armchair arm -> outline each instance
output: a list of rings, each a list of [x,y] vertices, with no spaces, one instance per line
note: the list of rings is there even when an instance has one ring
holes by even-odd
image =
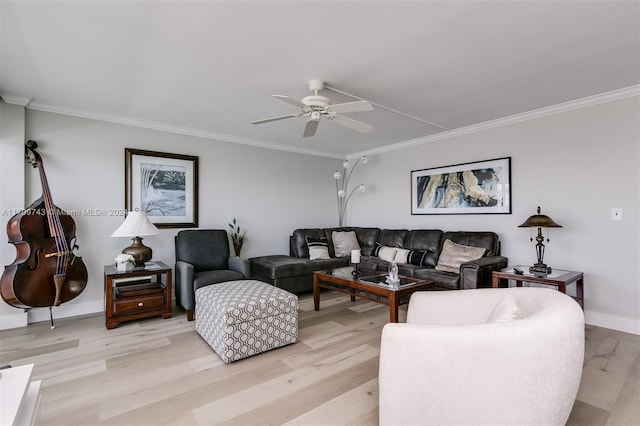
[[[472,289],[484,287],[491,287],[492,279],[492,271],[499,270],[508,266],[508,258],[501,256],[488,256],[468,262],[462,264],[460,268],[460,289]]]
[[[243,274],[245,279],[249,279],[250,275],[250,263],[248,259],[244,259],[239,257],[229,257],[228,261],[228,265],[229,269],[239,272]]]
[[[193,310],[195,306],[195,296],[193,286],[193,284],[195,269],[192,264],[182,261],[176,261],[175,268],[175,288],[176,302],[186,310]]]

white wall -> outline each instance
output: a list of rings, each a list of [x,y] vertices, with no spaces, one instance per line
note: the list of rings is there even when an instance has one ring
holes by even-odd
[[[534,243],[529,242],[530,230],[516,227],[536,211],[537,205],[564,228],[552,230],[544,259],[552,268],[585,271],[585,315],[588,323],[640,334],[639,223],[640,154],[639,107],[638,97],[608,103],[433,142],[400,150],[369,156],[369,163],[358,170],[357,181],[367,185],[367,192],[350,200],[349,223],[354,225],[405,228],[436,228],[446,230],[488,230],[498,232],[502,242],[502,254],[508,257],[510,265],[535,263]],[[513,210],[511,215],[410,215],[410,171],[502,157],[512,156],[512,190]],[[624,208],[623,221],[610,221],[611,207]]]
[[[585,271],[585,312],[588,323],[640,334],[639,249],[640,160],[639,99],[634,97],[393,151],[369,156],[369,163],[355,171],[350,185],[367,184],[367,192],[355,194],[349,205],[347,224],[396,228],[438,228],[446,230],[493,230],[501,236],[503,254],[514,264],[532,264],[535,259],[534,244],[529,241],[529,230],[516,227],[541,206],[543,211],[565,227],[552,231],[544,262],[555,268]],[[39,141],[55,203],[65,209],[124,208],[124,147],[200,156],[200,228],[223,228],[234,215],[248,231],[243,257],[288,252],[288,235],[297,227],[333,226],[337,224],[333,171],[340,167],[341,161],[221,142],[29,110],[26,115],[26,138]],[[410,170],[512,156],[513,215],[410,215]],[[102,311],[103,268],[129,242],[109,237],[123,218],[108,217],[76,217],[78,241],[90,274],[89,285],[80,297],[55,309],[57,317]],[[2,208],[23,208],[19,201],[20,171],[26,171],[24,203],[29,204],[41,194],[35,171],[24,163],[22,141],[14,135],[12,146],[5,137],[1,138],[2,168]],[[168,230],[144,240],[154,249],[154,257],[173,264],[173,238],[177,230]],[[3,233],[0,240],[5,265],[14,259],[12,249]],[[624,221],[614,222],[609,219],[611,207],[624,208]],[[48,319],[46,309],[32,309],[29,322]],[[20,126],[20,112],[13,109],[10,122]],[[0,313],[4,327],[8,306],[3,304]],[[15,174],[6,171],[5,164],[19,165]],[[14,193],[12,205],[5,205],[7,191]]]
[[[7,104],[0,100],[0,226],[3,231],[3,239],[0,245],[0,261],[2,265],[10,265],[15,259],[15,251],[12,245],[6,244],[8,238],[5,231],[7,223],[15,213],[8,206],[15,206],[19,209],[23,208],[25,203],[25,193],[23,184],[25,171],[24,161],[16,161],[16,158],[24,160],[25,124],[25,113],[23,107]],[[27,325],[28,316],[23,310],[14,308],[0,300],[0,329],[17,327]]]
[[[337,224],[336,203],[334,193],[333,171],[341,164],[339,160],[259,148],[43,112],[26,110],[26,139],[37,140],[55,204],[64,210],[103,209],[124,209],[124,147],[199,156],[199,228],[225,228],[234,216],[247,232],[242,254],[245,258],[267,254],[288,254],[288,237],[296,227],[333,226]],[[89,272],[88,285],[82,294],[75,299],[54,309],[55,318],[103,311],[103,265],[110,264],[121,249],[130,243],[127,239],[111,238],[110,234],[119,226],[124,217],[108,216],[75,216],[77,238],[81,254]],[[36,171],[25,163],[22,139],[10,160],[26,173],[25,183],[15,178],[10,184],[3,179],[2,187],[26,187],[26,205],[41,196],[41,187]],[[174,266],[173,238],[179,229],[163,229],[161,235],[146,237],[143,241],[153,249],[154,258]],[[48,320],[48,309],[42,308],[29,311],[29,322]],[[10,246],[12,260],[14,252],[4,232],[0,238],[0,246]],[[2,208],[24,208],[18,202],[5,206],[3,201]]]

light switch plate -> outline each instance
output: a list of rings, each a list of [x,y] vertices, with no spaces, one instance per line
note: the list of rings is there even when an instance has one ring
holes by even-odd
[[[623,217],[623,209],[621,208],[611,208],[611,220],[619,220],[621,221]]]

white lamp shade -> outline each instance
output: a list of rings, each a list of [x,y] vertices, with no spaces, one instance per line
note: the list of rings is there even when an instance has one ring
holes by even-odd
[[[156,235],[160,233],[158,229],[148,218],[144,212],[140,211],[133,211],[129,213],[124,221],[116,231],[111,234],[111,237],[132,237],[141,236]]]

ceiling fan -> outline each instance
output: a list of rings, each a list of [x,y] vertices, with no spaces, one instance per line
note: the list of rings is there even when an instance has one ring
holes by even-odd
[[[302,137],[314,136],[316,132],[320,119],[323,117],[335,123],[362,133],[367,133],[372,130],[372,126],[368,124],[339,114],[352,112],[369,111],[373,110],[373,106],[368,102],[363,100],[352,102],[336,104],[332,105],[330,99],[319,94],[325,87],[324,82],[320,80],[311,80],[309,83],[309,88],[314,94],[303,98],[299,101],[284,95],[273,95],[271,96],[299,107],[300,111],[296,113],[279,116],[253,121],[252,124],[260,124],[295,117],[308,117]]]

